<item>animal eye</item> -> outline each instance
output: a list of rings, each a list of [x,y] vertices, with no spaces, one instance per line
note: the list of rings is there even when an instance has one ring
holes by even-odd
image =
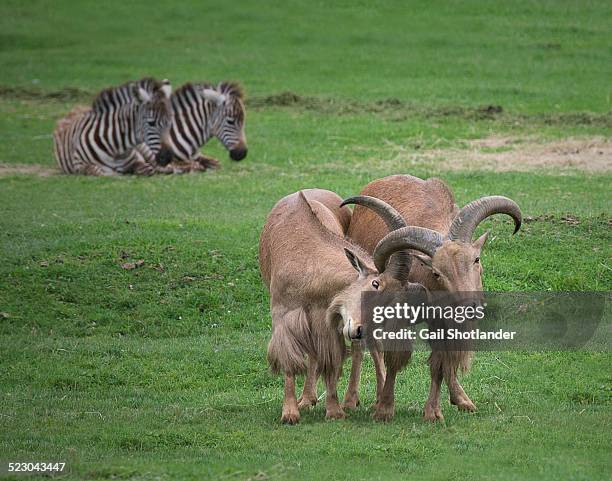
[[[433,274],[433,275],[435,279],[439,279],[441,277],[439,273],[434,271]]]
[[[155,126],[155,121],[153,120],[149,120],[148,119],[147,124],[152,127]]]
[[[380,285],[380,284],[378,280],[373,280],[372,282],[372,286],[377,290],[379,289]]]
[[[227,122],[230,125],[234,125],[235,123],[235,119],[231,118],[229,118],[228,117]]]
[[[476,264],[480,263],[480,257],[477,257],[474,262]]]

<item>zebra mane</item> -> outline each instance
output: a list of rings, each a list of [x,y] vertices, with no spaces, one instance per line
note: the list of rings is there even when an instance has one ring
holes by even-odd
[[[244,99],[244,93],[242,87],[236,82],[222,82],[217,86],[207,82],[203,82],[193,83],[189,82],[184,84],[173,92],[172,97],[182,97],[190,94],[196,96],[204,89],[209,89],[216,90],[224,95],[240,99]]]
[[[189,82],[188,82],[173,91],[170,99],[172,107],[175,112],[180,112],[184,110],[183,103],[178,99],[185,99],[187,103],[191,103],[192,99],[194,100],[199,97],[199,84],[195,85]]]
[[[162,86],[163,83],[151,77],[146,77],[136,81],[129,81],[121,85],[104,89],[97,94],[92,103],[92,109],[97,112],[102,112],[108,110],[108,106],[117,108],[117,107],[128,104],[136,100],[134,93],[135,87],[140,87],[151,95]]]
[[[188,82],[178,88],[173,92],[172,97],[176,96],[179,97],[184,96],[187,92],[197,96],[197,91],[201,88],[214,88],[207,84],[195,84]]]
[[[225,81],[218,84],[218,89],[221,93],[241,99],[244,99],[244,92],[242,86],[237,82],[229,81]]]

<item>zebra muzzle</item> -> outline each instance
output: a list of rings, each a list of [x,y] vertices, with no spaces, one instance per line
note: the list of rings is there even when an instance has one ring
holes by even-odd
[[[231,150],[230,150],[229,154],[231,159],[235,161],[239,161],[243,159],[247,156],[248,150],[245,146],[240,146],[236,148]]]
[[[173,158],[173,154],[172,150],[168,147],[164,146],[162,146],[156,157],[156,161],[158,165],[162,166],[166,166],[167,165],[171,162]]]

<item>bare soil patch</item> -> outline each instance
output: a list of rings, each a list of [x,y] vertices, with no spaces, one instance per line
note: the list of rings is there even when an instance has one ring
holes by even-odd
[[[606,172],[612,170],[612,140],[604,137],[574,138],[545,142],[532,139],[523,139],[514,137],[492,136],[484,139],[466,141],[466,149],[437,149],[422,153],[424,162],[434,164],[436,168],[443,170],[491,170],[496,172],[542,170],[580,170],[590,172]],[[418,159],[412,159],[412,163],[418,163]]]
[[[91,99],[95,93],[76,87],[66,87],[58,90],[46,91],[38,88],[17,86],[12,86],[0,85],[0,98],[4,99],[33,100],[43,100],[70,101]]]
[[[42,177],[46,177],[60,173],[58,169],[34,164],[0,164],[0,177],[3,177],[15,175],[36,175]]]

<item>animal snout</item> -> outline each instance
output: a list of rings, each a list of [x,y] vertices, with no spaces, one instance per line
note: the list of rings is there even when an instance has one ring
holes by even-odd
[[[162,166],[166,166],[167,165],[172,161],[173,155],[172,151],[170,148],[166,146],[162,146],[155,159],[158,165]]]
[[[360,325],[355,326],[355,324],[353,320],[349,318],[345,323],[342,330],[342,333],[345,339],[348,343],[355,341],[361,340],[363,336],[364,332],[363,327]]]
[[[471,302],[469,302],[469,305],[474,308],[477,308],[486,305],[485,297],[484,296],[479,294],[475,294],[471,299]]]
[[[230,153],[230,158],[235,161],[240,161],[246,157],[248,152],[248,151],[247,147],[243,145],[240,145],[235,148],[231,150],[230,149],[229,155]]]

